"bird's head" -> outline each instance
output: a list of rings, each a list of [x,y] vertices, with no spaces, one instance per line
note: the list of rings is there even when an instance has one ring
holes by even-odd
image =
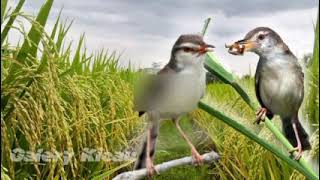
[[[276,32],[271,29],[267,27],[259,27],[254,29],[247,33],[244,39],[237,41],[231,45],[226,45],[226,48],[229,48],[229,53],[236,55],[243,55],[244,52],[253,52],[259,55],[260,56],[266,56],[270,54],[279,53],[280,53],[284,52],[288,50],[288,48],[281,38]]]
[[[172,49],[171,56],[171,62],[172,62],[179,66],[185,66],[197,64],[202,64],[204,61],[204,59],[206,52],[211,51],[214,46],[209,44],[207,44],[203,41],[203,37],[199,35],[193,34],[188,34],[186,35],[181,35],[177,40],[174,45]]]

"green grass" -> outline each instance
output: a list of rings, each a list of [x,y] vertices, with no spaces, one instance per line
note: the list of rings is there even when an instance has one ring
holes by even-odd
[[[159,140],[157,144],[157,150],[155,156],[155,163],[165,162],[170,160],[192,155],[190,149],[188,145],[182,138],[171,121],[164,121],[161,125],[159,137]],[[197,167],[191,166],[184,166],[175,168],[165,172],[155,178],[156,179],[198,179],[204,179],[208,177],[208,173],[210,169],[207,164],[204,166]],[[200,153],[204,153],[210,145],[213,145],[211,140],[200,130],[199,126],[190,119],[192,117],[186,117],[182,119],[181,118],[180,123],[182,128],[191,139],[192,142],[197,146]]]
[[[9,11],[7,7],[1,6],[2,10],[6,9],[5,13],[1,14],[2,24],[8,32],[16,29],[20,30],[23,40],[20,45],[10,44],[7,38],[7,33],[1,33],[1,156],[2,160],[1,165],[2,179],[21,179],[25,178],[34,179],[59,179],[102,178],[109,179],[119,173],[131,169],[133,164],[129,161],[125,162],[80,162],[80,153],[85,148],[101,148],[106,151],[117,152],[130,147],[138,138],[143,130],[144,123],[133,110],[133,85],[139,74],[129,67],[125,69],[118,66],[119,56],[116,52],[102,50],[95,53],[86,52],[83,35],[75,45],[65,41],[67,34],[72,22],[61,21],[59,16],[54,27],[51,32],[45,32],[44,27],[52,5],[52,1],[48,0],[41,9],[37,17],[31,18],[23,14],[20,9],[25,1],[21,0],[16,7]],[[222,157],[220,161],[214,164],[199,167],[187,166],[174,168],[154,178],[157,179],[306,179],[287,164],[251,140],[202,110],[198,109],[185,118],[181,120],[182,127],[192,139],[198,150],[202,153],[213,150],[218,151]],[[246,103],[231,86],[220,83],[208,85],[204,101],[216,109],[237,120],[251,130],[275,144],[281,149],[286,150],[275,139],[268,129],[261,126],[253,125],[254,113]],[[168,160],[190,155],[190,149],[170,121],[163,121],[161,125],[160,135],[155,160],[157,164]],[[33,151],[42,148],[46,150],[62,152],[67,150],[75,154],[68,165],[64,166],[61,160],[45,163],[11,162],[10,157],[11,150],[18,147]],[[311,85],[319,82],[314,80],[310,80],[310,86],[307,90],[305,112],[315,116],[315,109],[318,105],[318,89]],[[250,97],[255,100],[253,79],[239,79],[240,84],[246,91]],[[20,27],[12,23],[17,20],[25,19],[33,26],[27,33]],[[309,77],[319,76],[316,65],[312,65]],[[278,127],[280,122],[276,117],[274,121]],[[7,1],[2,0],[0,5],[6,5]],[[307,101],[316,98],[317,101]],[[315,62],[319,62],[315,55]]]
[[[81,178],[91,177],[100,172],[117,167],[117,163],[106,162],[88,163],[80,161],[80,154],[84,148],[100,148],[110,152],[116,152],[128,146],[128,140],[133,138],[142,126],[141,121],[133,110],[133,96],[131,83],[135,77],[135,73],[129,69],[122,69],[118,67],[119,55],[114,52],[101,51],[95,54],[88,54],[83,47],[83,37],[80,37],[74,56],[71,56],[72,47],[64,40],[70,23],[58,21],[50,35],[43,31],[42,24],[49,13],[52,1],[47,1],[40,11],[38,17],[34,21],[22,15],[16,16],[8,12],[7,18],[14,16],[21,19],[26,19],[33,25],[29,32],[22,33],[24,40],[22,46],[7,49],[8,45],[13,46],[5,41],[1,48],[5,52],[1,56],[1,141],[1,147],[2,166],[6,168],[9,176],[16,179],[29,178]],[[35,152],[40,148],[46,150],[62,152],[66,150],[75,154],[68,166],[63,166],[61,160],[44,163],[13,162],[9,159],[11,150],[17,148],[21,148]],[[62,46],[68,47],[63,49]]]
[[[313,54],[310,65],[306,70],[305,76],[307,80],[305,84],[306,89],[305,98],[303,105],[303,116],[312,134],[311,138],[312,140],[312,146],[313,148],[310,153],[312,157],[312,161],[315,169],[319,169],[319,15],[315,27],[315,37]]]

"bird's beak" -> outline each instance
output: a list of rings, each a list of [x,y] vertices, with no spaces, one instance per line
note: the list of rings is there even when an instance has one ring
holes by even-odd
[[[255,48],[256,48],[256,43],[252,41],[244,39],[233,43],[232,45],[225,45],[226,48],[229,48],[228,52],[231,54],[236,55],[243,55],[245,51],[250,51]]]
[[[213,51],[213,48],[215,48],[215,46],[208,44],[204,44],[206,45],[201,46],[199,50],[198,49],[199,54],[205,54],[205,53]]]

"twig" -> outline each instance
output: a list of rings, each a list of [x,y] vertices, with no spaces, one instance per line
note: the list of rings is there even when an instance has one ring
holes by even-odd
[[[173,160],[159,164],[155,166],[156,171],[160,173],[168,170],[174,167],[185,165],[189,165],[194,164],[194,161],[191,156],[187,157]],[[140,179],[146,176],[147,176],[147,171],[146,168],[138,170],[125,172],[120,174],[113,178],[113,180],[135,180]],[[204,163],[209,163],[217,161],[221,158],[220,157],[216,152],[212,151],[213,152],[206,153],[202,155],[203,159],[204,159]]]
[[[206,19],[204,23],[203,30],[202,28],[201,35],[204,36],[205,35],[208,28],[208,26],[210,22],[211,18],[210,17]]]

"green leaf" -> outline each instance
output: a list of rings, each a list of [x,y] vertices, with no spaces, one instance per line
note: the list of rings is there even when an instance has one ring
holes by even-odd
[[[1,25],[3,21],[3,16],[4,16],[7,5],[7,0],[1,0]]]
[[[203,109],[205,111],[221,120],[228,125],[241,133],[249,138],[262,146],[284,161],[286,162],[292,167],[298,170],[310,179],[318,179],[317,175],[311,170],[306,168],[300,163],[297,161],[292,159],[288,156],[282,153],[282,151],[278,148],[261,138],[239,123],[235,120],[232,119],[221,112],[218,111],[214,109],[208,105],[202,102],[199,102],[199,108]]]
[[[17,55],[17,61],[21,63],[22,64],[26,64],[30,67],[32,65],[31,61],[26,61],[26,63],[22,62],[26,60],[27,56],[35,57],[38,47],[38,45],[42,36],[42,31],[39,31],[39,27],[41,30],[45,25],[47,19],[53,2],[53,0],[47,0],[47,1],[42,7],[35,21],[38,23],[33,23],[33,24],[28,34],[28,39],[29,40],[25,39],[24,42]],[[13,63],[9,70],[9,74],[5,81],[6,82],[11,82],[16,75],[16,72],[18,72],[20,68],[19,67],[16,63]],[[25,0],[22,0],[18,3],[22,5],[24,1]],[[29,41],[27,40],[31,41],[33,45],[31,47]]]
[[[61,48],[63,41],[65,38],[65,37],[73,22],[72,20],[67,26],[67,22],[66,20],[64,24],[60,23],[62,24],[60,24],[58,36],[56,44],[57,51],[59,52]]]
[[[75,73],[81,74],[80,73],[82,72],[82,68],[83,62],[81,60],[81,50],[84,39],[84,35],[83,33],[80,37],[80,39],[78,43],[77,49],[74,56],[71,66],[71,67],[59,75],[59,77],[63,76],[67,74],[71,74],[71,75]]]
[[[92,178],[92,180],[97,180],[104,179],[111,175],[113,173],[124,167],[125,167],[132,163],[132,161],[129,161],[125,163],[120,165],[119,166],[105,172],[100,175],[98,175]]]
[[[208,28],[208,26],[211,20],[210,16],[209,18],[206,19],[204,23],[203,30],[202,28],[201,34],[203,37],[206,33]]]
[[[80,56],[82,46],[84,39],[84,35],[83,33],[80,37],[80,38],[77,49],[72,62],[71,69],[72,67],[72,72],[77,72],[79,74],[81,71],[82,67],[81,58],[81,54]]]
[[[42,36],[43,31],[38,29],[42,29],[44,27],[48,17],[53,1],[54,0],[47,0],[47,2],[42,6],[38,15],[37,16],[36,20],[34,20],[38,23],[33,23],[33,24],[28,34],[28,39],[24,39],[24,42],[17,55],[17,56],[16,60],[22,64],[27,64],[28,66],[32,66],[31,61],[26,61],[26,63],[22,63],[27,59],[27,56],[35,57],[38,47],[38,45]],[[11,83],[17,76],[17,72],[21,73],[21,69],[18,64],[14,63],[13,62],[9,69],[9,72],[7,77],[4,81],[3,83]],[[9,100],[9,96],[5,96],[1,98],[1,107],[2,111],[6,106]],[[24,2],[24,0],[20,0],[18,5],[17,6],[15,11],[17,11],[18,12],[21,8]],[[5,119],[9,116],[12,111],[12,107],[11,107],[5,117]],[[9,30],[11,25],[9,27],[8,25],[9,21],[5,28],[8,27],[6,34]],[[4,40],[2,34],[1,35],[1,41],[3,41]],[[33,45],[31,47],[29,41],[30,40],[31,41]],[[9,23],[13,24],[14,19]],[[31,82],[30,81],[31,77],[27,81]]]
[[[10,17],[2,32],[1,33],[1,45],[2,47],[3,43],[7,36],[9,31],[10,30],[12,25],[16,18],[18,13],[19,13],[25,1],[26,0],[20,0],[18,4],[13,12]],[[6,7],[2,7],[2,0],[1,3],[1,21],[2,19],[3,14],[2,16],[3,11],[2,10]]]
[[[28,34],[28,41],[26,38],[17,56],[17,60],[20,62],[23,62],[26,58],[28,56],[32,57],[36,57],[37,49],[38,49],[38,45],[42,36],[43,29],[45,25],[51,8],[53,3],[53,0],[47,0],[47,2],[41,7],[40,12],[39,12],[35,21],[38,23],[33,23],[33,24]],[[28,42],[29,39],[32,43],[32,44],[30,47],[30,42]],[[26,63],[30,66],[31,64],[32,66],[31,62]]]
[[[223,67],[219,62],[217,58],[215,57],[213,53],[209,52],[206,57],[205,62],[205,67],[208,71],[216,76],[225,83],[230,84],[232,84],[233,83],[235,79],[233,75],[234,74],[232,74],[223,68]]]

